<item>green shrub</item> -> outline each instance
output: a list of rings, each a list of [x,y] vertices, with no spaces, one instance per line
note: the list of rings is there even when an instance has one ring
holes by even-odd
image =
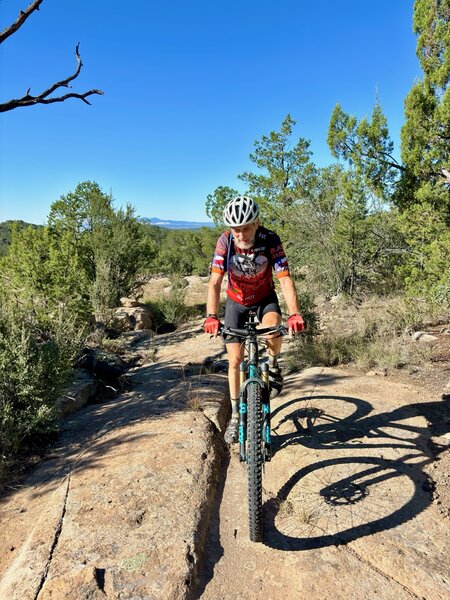
[[[311,337],[305,336],[299,336],[293,340],[291,347],[288,353],[287,360],[289,368],[293,370],[317,365],[328,366],[334,366],[340,364],[344,364],[353,361],[357,353],[363,342],[360,334],[353,334],[346,336],[338,336],[334,334],[324,334]]]
[[[0,482],[2,472],[9,461],[29,444],[56,431],[58,414],[57,403],[71,375],[72,364],[81,346],[84,332],[66,317],[55,321],[52,329],[43,329],[30,315],[12,312],[5,303],[0,303],[1,312],[0,325]]]
[[[171,283],[171,288],[168,294],[157,300],[150,301],[146,303],[152,310],[154,317],[157,331],[166,325],[171,325],[178,326],[188,321],[195,315],[195,308],[186,305],[185,300],[185,289],[189,283],[184,278],[179,275],[173,275],[170,277]]]

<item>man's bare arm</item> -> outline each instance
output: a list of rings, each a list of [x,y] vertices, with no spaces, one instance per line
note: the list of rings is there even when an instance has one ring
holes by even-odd
[[[207,314],[212,314],[217,315],[219,310],[220,296],[221,286],[224,275],[223,273],[218,273],[212,272],[210,278],[208,290],[207,301]]]
[[[296,289],[293,281],[290,276],[286,276],[279,278],[281,288],[285,301],[287,305],[289,315],[299,313],[298,304],[298,299]]]

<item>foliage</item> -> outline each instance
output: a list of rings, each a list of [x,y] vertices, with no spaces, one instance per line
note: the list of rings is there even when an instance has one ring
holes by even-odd
[[[271,227],[276,223],[283,228],[285,211],[303,198],[308,197],[311,188],[314,184],[316,171],[311,159],[310,142],[303,138],[299,138],[293,147],[291,147],[291,138],[296,122],[287,114],[281,125],[280,131],[274,131],[254,143],[255,151],[250,156],[251,161],[255,164],[258,169],[258,173],[244,172],[238,178],[247,183],[249,193],[260,203],[263,214],[263,222]]]
[[[2,278],[5,292],[36,319],[43,323],[51,323],[57,314],[76,315],[80,321],[86,321],[90,312],[87,300],[87,280],[80,266],[80,259],[71,242],[70,236],[64,235],[57,239],[47,227],[36,229],[29,227],[20,231],[16,227],[13,231],[9,253],[2,261]]]
[[[362,347],[362,339],[358,334],[354,334],[347,336],[332,334],[326,334],[311,339],[299,337],[295,340],[288,353],[287,358],[287,362],[289,367],[294,370],[317,365],[329,366],[333,366],[350,363],[355,357],[356,349]]]
[[[206,213],[208,217],[212,219],[216,226],[221,226],[223,223],[223,211],[227,203],[235,197],[239,195],[239,192],[232,188],[225,186],[220,186],[215,189],[213,193],[207,196],[206,205]]]
[[[306,278],[307,287],[328,295],[344,292],[351,295],[365,291],[387,291],[399,285],[392,268],[401,260],[403,243],[397,224],[396,212],[382,210],[375,198],[359,176],[355,172],[347,171],[337,164],[317,171],[316,184],[308,199],[287,211],[287,224],[284,229],[287,242],[286,247],[294,276]]]
[[[361,368],[394,369],[409,365],[421,364],[428,359],[428,349],[414,341],[410,334],[424,322],[450,316],[450,311],[442,314],[442,307],[433,302],[410,300],[400,296],[393,296],[381,301],[376,296],[359,307],[359,317],[353,319],[345,333],[334,321],[332,327],[316,335],[308,337],[302,336],[295,338],[287,356],[290,368],[294,369],[317,365],[332,366],[351,362]]]
[[[189,284],[186,280],[178,274],[171,275],[171,288],[168,294],[160,299],[147,302],[146,304],[151,308],[155,321],[157,331],[163,330],[168,326],[178,326],[188,321],[195,314],[195,308],[187,306],[185,302],[185,287]]]
[[[400,218],[400,226],[408,246],[408,259],[403,265],[399,265],[398,270],[405,282],[405,288],[411,296],[424,297],[439,302],[444,305],[450,306],[450,269],[449,265],[450,249],[450,230],[446,221],[446,213],[442,210],[435,210],[431,203],[425,201],[414,204],[403,212]]]
[[[450,134],[450,89],[448,85],[450,74],[450,4],[447,0],[441,1],[415,0],[413,29],[418,36],[417,45],[417,54],[425,77],[414,85],[405,100],[405,114],[406,120],[401,132],[402,140],[402,158],[412,175],[418,179],[419,185],[429,183],[438,189],[442,182],[442,168],[450,169],[450,154],[449,150]],[[444,195],[437,194],[436,201],[440,201],[446,209],[450,211],[450,199],[448,193]]]
[[[371,121],[364,117],[359,123],[356,117],[346,114],[338,103],[332,114],[330,122],[327,141],[333,156],[346,160],[357,175],[363,177],[365,182],[374,193],[382,197],[388,194],[392,185],[396,180],[403,166],[398,163],[392,154],[394,147],[389,135],[386,118],[383,113],[380,105],[376,103],[373,109]]]
[[[405,122],[401,134],[401,165],[392,157],[393,145],[389,138],[386,120],[379,105],[375,106],[371,121],[364,119],[358,122],[356,118],[348,115],[337,104],[331,119],[328,142],[334,155],[345,160],[376,194],[390,201],[401,210],[397,230],[404,241],[396,251],[401,251],[403,260],[394,265],[395,273],[404,280],[405,289],[409,294],[438,299],[444,304],[449,304],[449,271],[448,267],[450,212],[450,89],[448,85],[450,73],[450,2],[430,2],[426,0],[416,0],[414,7],[414,30],[418,36],[417,53],[424,75],[411,89],[405,100]]]
[[[300,199],[308,195],[310,189],[314,184],[316,169],[310,160],[311,154],[309,148],[310,142],[303,138],[299,138],[295,145],[291,148],[291,138],[295,121],[288,114],[283,121],[279,131],[272,131],[268,136],[264,135],[254,143],[254,152],[250,155],[250,159],[255,165],[258,173],[244,172],[237,177],[247,184],[247,191],[260,205],[262,222],[269,227],[277,225],[283,227],[284,222],[285,210],[293,205]],[[207,214],[218,224],[222,223],[222,214],[225,204],[237,194],[234,189],[224,186],[219,186],[212,194],[208,195],[206,206]]]
[[[85,323],[93,311],[100,321],[110,308],[117,306],[120,297],[128,295],[135,287],[141,274],[148,270],[153,254],[151,243],[144,227],[135,219],[133,210],[129,205],[125,210],[113,208],[111,197],[103,193],[96,183],[82,182],[76,189],[52,204],[47,227],[36,229],[31,227],[21,230],[14,228],[9,252],[2,262],[3,278],[10,294],[21,298],[22,303],[41,319],[51,322],[54,314],[62,308],[70,315],[75,315]]]
[[[110,307],[117,306],[120,296],[128,294],[153,258],[151,242],[144,227],[138,222],[131,207],[121,210],[114,210],[111,197],[103,193],[96,183],[85,182],[52,205],[48,225],[40,228],[14,226],[8,253],[1,259],[0,338],[0,451],[7,460],[22,449],[28,440],[52,431],[56,426],[57,402],[71,373],[71,367],[89,328],[92,312],[99,318],[103,318]]]
[[[55,430],[58,416],[57,403],[71,375],[71,366],[80,348],[85,332],[74,319],[70,319],[62,312],[54,316],[51,327],[36,320],[17,303],[8,299],[3,292],[0,298],[0,473],[13,456],[21,451],[31,439],[44,436]]]
[[[78,258],[79,269],[86,282],[85,293],[89,300],[98,319],[104,318],[105,311],[117,305],[121,296],[127,296],[136,286],[139,276],[148,270],[154,254],[153,248],[144,225],[138,222],[134,215],[134,209],[129,205],[124,209],[115,210],[112,204],[112,197],[104,193],[95,182],[86,181],[78,185],[76,189],[52,204],[48,220],[50,230],[55,239],[61,241],[67,237],[74,253]]]
[[[204,276],[208,275],[210,262],[212,258],[219,231],[209,228],[202,228],[198,230],[168,230],[165,234],[163,242],[157,247],[152,265],[154,271],[170,275],[195,275]]]
[[[0,223],[0,257],[5,256],[8,252],[12,237],[12,231],[14,227],[21,229],[28,227],[38,228],[39,226],[27,223],[23,221],[19,220],[8,220]]]
[[[450,306],[450,277],[449,266],[450,246],[450,201],[449,178],[444,179],[445,171],[450,171],[450,89],[449,85],[450,69],[450,2],[428,2],[424,0],[416,0],[414,11],[414,29],[418,36],[417,52],[424,74],[423,80],[416,83],[405,100],[405,114],[406,120],[401,132],[402,144],[402,158],[408,170],[408,177],[403,180],[403,197],[397,199],[403,210],[401,224],[410,249],[402,274],[405,278],[407,291],[413,295],[419,294],[439,301]]]

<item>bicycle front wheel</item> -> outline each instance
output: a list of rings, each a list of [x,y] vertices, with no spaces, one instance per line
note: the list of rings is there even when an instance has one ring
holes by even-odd
[[[261,542],[263,538],[262,488],[262,465],[263,461],[262,448],[262,391],[260,386],[257,382],[248,383],[247,390],[247,456],[248,478],[249,518],[249,526],[250,540],[256,542]]]

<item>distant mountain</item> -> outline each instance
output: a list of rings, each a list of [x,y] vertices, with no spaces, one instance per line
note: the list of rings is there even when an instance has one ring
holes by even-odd
[[[210,222],[193,222],[187,221],[165,220],[154,218],[141,217],[139,220],[142,222],[151,224],[159,227],[171,229],[199,229],[203,227],[207,227],[211,228],[214,227],[214,223]]]

